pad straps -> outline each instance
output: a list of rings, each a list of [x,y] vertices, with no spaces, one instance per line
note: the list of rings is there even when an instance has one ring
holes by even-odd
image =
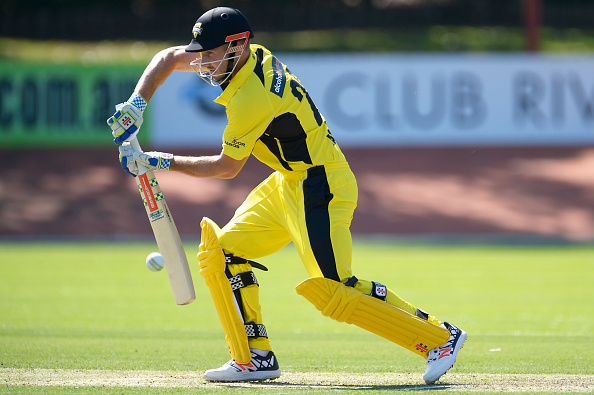
[[[268,271],[268,268],[263,265],[258,263],[254,261],[248,260],[243,258],[237,257],[231,254],[225,254],[225,262],[227,265],[232,264],[241,264],[248,263],[253,267],[257,268],[264,271]]]
[[[380,282],[371,281],[372,285],[370,296],[383,301],[386,302],[387,292],[387,288],[384,284],[378,283]],[[346,286],[354,288],[355,285],[358,281],[358,277],[353,276],[343,284]]]
[[[233,292],[235,296],[235,300],[238,305],[244,319],[245,321],[243,302],[240,289],[253,285],[259,286],[258,282],[254,273],[250,271],[239,273],[232,277],[228,268],[225,271],[231,286]],[[254,338],[263,337],[268,338],[267,331],[263,324],[257,324],[254,322],[248,322],[244,324],[246,332],[248,338]],[[256,262],[237,257],[230,254],[225,254],[225,261],[226,265],[243,264],[247,263],[262,270],[267,271],[268,269],[264,266]]]
[[[346,287],[354,287],[357,282],[358,282],[358,278],[354,276],[352,276],[349,280],[344,283]]]
[[[385,302],[386,300],[387,292],[387,288],[385,285],[378,282],[372,281],[372,288],[370,296],[374,297]]]
[[[264,337],[268,338],[267,333],[265,326],[261,324],[257,324],[253,322],[250,322],[245,324],[245,328],[246,330],[247,336],[251,338]]]
[[[234,291],[244,288],[250,285],[255,285],[259,286],[255,274],[251,271],[247,272],[244,272],[230,278],[229,279],[233,292]]]

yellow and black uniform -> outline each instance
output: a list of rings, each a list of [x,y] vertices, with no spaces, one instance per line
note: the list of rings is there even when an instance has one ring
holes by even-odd
[[[228,124],[223,135],[223,154],[240,161],[251,154],[276,171],[251,192],[229,223],[223,227],[218,236],[220,244],[225,252],[241,258],[254,259],[272,254],[293,241],[310,277],[323,277],[345,283],[353,277],[351,269],[352,241],[350,227],[358,196],[356,180],[344,156],[328,128],[326,122],[301,82],[267,49],[258,45],[251,45],[249,59],[228,84],[215,102],[226,106]],[[257,285],[241,288],[241,306],[244,321],[262,324]],[[417,310],[388,289],[386,297],[389,303],[414,315]],[[270,351],[268,339],[264,337],[249,338],[250,347]],[[373,282],[355,279],[354,287],[366,294],[372,294]],[[229,265],[230,277],[251,270],[250,264]]]
[[[249,60],[215,101],[226,106],[228,121],[223,137],[223,153],[239,161],[251,154],[276,171],[252,193],[237,211],[234,219],[222,230],[221,245],[238,256],[248,259],[269,255],[294,240],[311,276],[323,276],[337,280],[351,273],[338,273],[337,260],[348,272],[350,265],[350,238],[348,231],[357,198],[356,182],[343,155],[314,103],[299,81],[276,57],[263,47],[252,44]],[[346,233],[332,237],[332,228],[344,228]],[[343,256],[336,260],[335,252]],[[265,209],[263,204],[271,204]]]
[[[328,129],[326,123],[308,93],[297,78],[269,51],[260,45],[250,45],[250,56],[247,62],[232,80],[215,102],[226,106],[228,122],[223,138],[223,153],[235,159],[240,160],[252,154],[271,168],[284,174],[306,170],[315,166],[335,164],[346,164],[346,160]]]

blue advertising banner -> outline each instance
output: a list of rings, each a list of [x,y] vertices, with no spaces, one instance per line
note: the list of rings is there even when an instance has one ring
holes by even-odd
[[[297,75],[324,116],[333,135],[341,146],[452,146],[477,145],[594,145],[594,56],[555,55],[458,54],[452,55],[436,54],[418,55],[396,54],[277,54],[278,58]],[[220,146],[222,133],[226,122],[224,107],[212,102],[222,91],[205,83],[193,73],[175,72],[151,100],[153,129],[152,141],[155,145]]]

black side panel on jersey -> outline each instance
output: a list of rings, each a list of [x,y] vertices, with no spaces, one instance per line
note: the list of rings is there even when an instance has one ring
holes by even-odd
[[[260,48],[256,50],[256,63],[254,67],[254,73],[257,75],[261,82],[264,87],[265,83],[263,69],[263,50]]]
[[[304,202],[306,225],[309,237],[309,241],[316,260],[325,278],[340,281],[337,271],[335,258],[332,244],[330,236],[330,218],[328,209],[330,201],[334,198],[330,190],[325,170],[323,166],[317,166],[308,169],[308,178],[303,182]]]
[[[279,161],[282,166],[287,170],[291,171],[293,170],[287,162],[283,158],[281,154],[280,149],[275,138],[265,133],[259,138],[266,146],[270,151]]]
[[[286,113],[274,118],[260,139],[282,163],[286,161],[295,162],[300,162],[312,164],[312,162],[306,142],[307,136],[295,114],[291,113]],[[282,151],[282,156],[279,156],[280,152],[278,148],[279,144]],[[290,167],[286,167],[283,163],[283,167],[290,169]]]

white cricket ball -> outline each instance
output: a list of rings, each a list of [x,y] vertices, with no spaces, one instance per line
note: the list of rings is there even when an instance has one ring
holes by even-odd
[[[165,260],[164,258],[160,253],[156,252],[152,252],[147,256],[146,261],[146,266],[147,266],[149,270],[154,271],[154,272],[162,270],[165,264]]]

